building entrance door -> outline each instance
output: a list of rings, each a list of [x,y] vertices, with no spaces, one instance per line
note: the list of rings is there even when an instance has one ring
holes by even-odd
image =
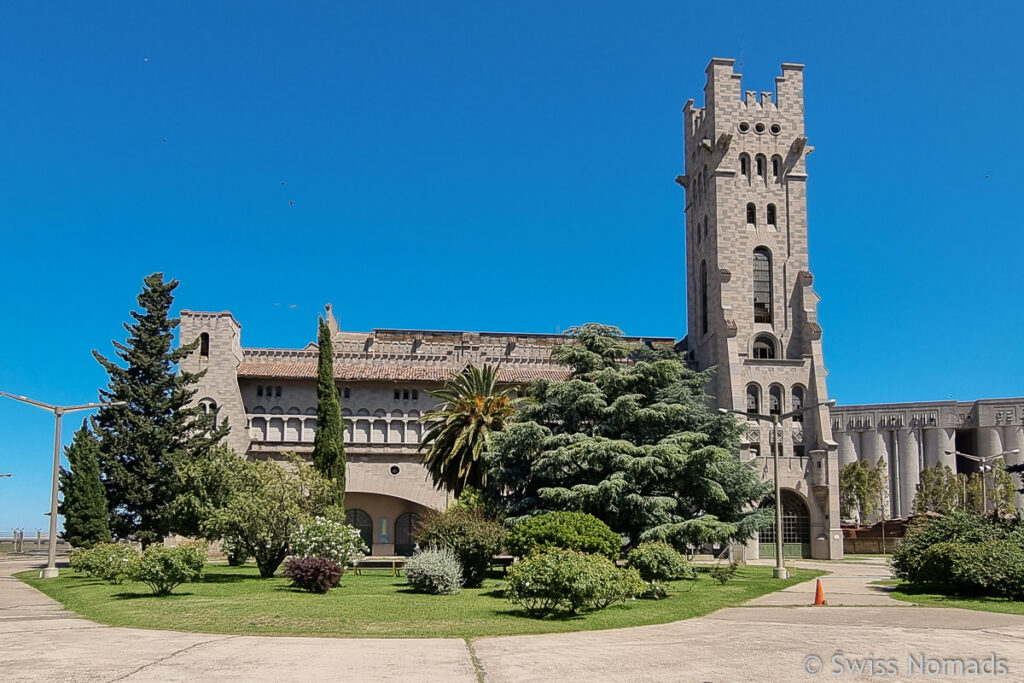
[[[396,555],[401,555],[408,556],[412,555],[415,548],[414,529],[420,518],[420,515],[411,512],[400,515],[396,520],[394,529],[395,537],[395,551]]]
[[[783,553],[786,558],[811,558],[810,525],[810,516],[807,506],[800,495],[790,490],[782,490],[783,512]],[[773,558],[775,554],[775,524],[774,523],[759,532],[759,558]]]

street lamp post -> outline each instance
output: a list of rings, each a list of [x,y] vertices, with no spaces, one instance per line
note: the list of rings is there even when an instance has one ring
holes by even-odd
[[[1015,455],[1020,453],[1020,449],[1015,449],[988,456],[980,456],[968,454],[957,451],[945,450],[945,454],[950,455],[960,456],[976,462],[980,463],[979,470],[981,474],[982,492],[983,514],[987,514],[987,472],[992,471],[993,467],[991,464],[994,460],[1010,455]],[[964,504],[966,508],[966,484],[965,482],[964,493]]]
[[[51,482],[51,503],[49,516],[48,558],[47,567],[40,573],[41,578],[55,578],[59,575],[56,566],[56,538],[57,534],[60,455],[62,418],[64,414],[84,410],[89,410],[105,406],[113,406],[128,405],[124,402],[93,403],[71,406],[55,406],[21,396],[15,395],[0,391],[0,395],[47,410],[55,415],[55,430],[52,477]]]
[[[754,418],[771,422],[773,431],[773,457],[775,504],[775,543],[776,565],[773,571],[774,579],[789,579],[789,573],[784,565],[783,530],[783,517],[781,495],[780,472],[780,453],[781,439],[779,431],[779,426],[782,421],[826,405],[831,407],[835,405],[835,400],[828,400],[808,407],[782,414],[774,414],[766,415],[722,408],[718,409],[718,413],[725,414],[733,413],[748,418]]]

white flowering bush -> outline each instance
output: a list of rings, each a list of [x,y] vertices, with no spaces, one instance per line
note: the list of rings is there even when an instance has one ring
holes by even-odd
[[[462,567],[455,553],[450,548],[431,548],[416,553],[407,561],[405,569],[408,583],[418,590],[429,593],[444,595],[458,594],[463,581]]]
[[[100,543],[88,549],[80,548],[74,550],[70,559],[70,565],[73,570],[85,573],[113,584],[119,584],[131,578],[132,570],[132,564],[140,553],[132,546],[127,544],[111,543]]]
[[[331,560],[344,570],[353,565],[366,556],[367,549],[358,530],[339,521],[323,517],[314,517],[300,526],[299,530],[292,535],[290,543],[292,557],[319,557]]]

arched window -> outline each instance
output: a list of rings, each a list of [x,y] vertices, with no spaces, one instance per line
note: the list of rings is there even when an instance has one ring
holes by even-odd
[[[208,333],[204,332],[200,334],[200,358],[209,358],[210,350],[210,338]]]
[[[775,341],[769,335],[760,335],[754,340],[753,347],[753,357],[756,359],[776,359]]]
[[[769,388],[769,414],[774,415],[782,415],[782,387],[775,385]]]
[[[772,161],[772,169],[773,179],[777,181],[779,180],[781,171],[781,157],[777,156],[773,156]]]
[[[748,384],[746,392],[746,411],[748,414],[755,415],[760,413],[760,388],[755,384]]]
[[[748,203],[746,209],[746,219],[747,223],[752,225],[756,225],[756,207],[754,203]]]
[[[708,286],[706,262],[702,262],[700,273],[700,304],[701,326],[702,333],[706,334],[708,330]]]
[[[776,205],[772,204],[768,204],[766,214],[766,221],[769,226],[776,226],[777,222]]]
[[[804,391],[803,387],[799,385],[795,385],[792,389],[791,400],[791,410],[795,412],[793,419],[794,421],[799,422],[803,421],[803,413],[798,411],[803,410],[804,402]]]
[[[767,248],[759,247],[754,250],[753,273],[753,289],[754,323],[772,323],[772,278],[771,255]]]
[[[373,527],[371,517],[364,510],[358,509],[346,510],[346,524],[355,528],[358,530],[363,541],[366,545],[368,551],[372,556],[373,538]]]
[[[757,155],[756,160],[756,170],[757,176],[763,178],[766,173],[766,158],[762,155]]]
[[[741,154],[739,158],[740,158],[740,170],[741,174],[749,183],[750,179],[750,157],[746,154]]]
[[[409,556],[413,554],[415,547],[415,535],[416,525],[420,518],[420,514],[408,512],[399,516],[395,521],[394,530],[395,536],[394,551],[396,555],[400,555]]]

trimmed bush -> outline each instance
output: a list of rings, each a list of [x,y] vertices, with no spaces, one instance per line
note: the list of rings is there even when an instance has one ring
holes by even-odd
[[[75,570],[103,580],[113,584],[119,584],[132,577],[133,563],[139,556],[138,552],[132,545],[113,543],[101,543],[88,549],[80,548],[73,551],[70,560],[71,568]]]
[[[450,548],[432,548],[416,552],[405,565],[407,582],[419,591],[442,595],[450,595],[458,593],[463,583],[462,568],[456,555]]]
[[[636,569],[619,570],[607,557],[570,550],[552,549],[534,554],[514,564],[509,570],[505,593],[506,598],[511,602],[522,607],[531,617],[542,618],[556,611],[576,613],[583,609],[602,609],[618,601],[625,601],[642,593],[646,587]]]
[[[135,558],[131,565],[131,579],[147,584],[155,595],[168,595],[176,586],[201,578],[207,555],[207,546],[203,543],[188,543],[171,549],[160,545],[152,545]]]
[[[421,548],[449,549],[453,552],[461,566],[463,585],[467,587],[476,587],[480,586],[495,556],[501,552],[506,533],[503,526],[485,516],[479,509],[451,508],[445,512],[428,514],[420,521],[416,531],[416,538]]]
[[[511,553],[522,558],[536,551],[556,548],[603,555],[613,560],[619,557],[622,543],[620,535],[611,530],[604,522],[587,513],[556,511],[527,518],[517,523],[508,534],[506,545]]]
[[[338,586],[344,569],[330,558],[310,556],[308,557],[292,557],[288,562],[284,571],[284,576],[291,580],[291,585],[306,591],[321,594],[325,593],[331,588]]]
[[[646,542],[640,544],[629,553],[626,566],[637,569],[644,580],[650,582],[660,582],[696,578],[695,570],[688,564],[685,557],[668,543],[660,542]]]
[[[1008,535],[1020,535],[1019,531],[991,519],[958,511],[941,517],[919,520],[912,524],[897,545],[890,563],[895,577],[913,582],[927,581],[920,573],[926,550],[935,543],[978,543],[998,540]]]
[[[329,559],[341,568],[342,574],[365,556],[367,549],[358,530],[339,521],[324,517],[315,517],[300,526],[299,530],[292,535],[290,540],[291,554],[295,557],[318,557]]]
[[[1024,599],[1024,550],[1014,542],[1005,541],[986,541],[981,543],[945,542],[936,543],[928,547],[923,554],[917,574],[918,582],[950,585],[957,593],[997,595],[1016,600]]]

